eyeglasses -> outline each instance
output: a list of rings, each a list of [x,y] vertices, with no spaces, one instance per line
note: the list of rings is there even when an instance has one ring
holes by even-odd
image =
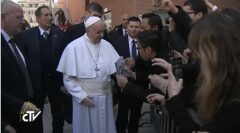
[[[198,13],[194,11],[193,11],[191,12],[186,12],[187,14]]]
[[[136,47],[137,50],[139,50],[145,47]]]

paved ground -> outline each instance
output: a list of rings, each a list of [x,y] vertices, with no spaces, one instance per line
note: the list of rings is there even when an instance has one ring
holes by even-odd
[[[48,102],[47,104],[45,104],[43,117],[44,125],[44,133],[51,133],[52,129],[51,123],[52,121],[50,110],[50,106]],[[139,133],[156,133],[155,129],[152,124],[143,124],[143,126],[141,127],[139,127]],[[65,122],[64,129],[64,133],[72,133],[72,126]],[[148,123],[150,122],[149,115],[150,114],[147,114],[143,116],[140,121],[140,125],[142,123]],[[148,111],[149,109],[149,105],[145,104],[144,103],[142,110],[142,112]]]

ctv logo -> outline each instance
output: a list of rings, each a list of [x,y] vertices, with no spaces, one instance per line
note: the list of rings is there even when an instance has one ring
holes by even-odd
[[[22,117],[21,117],[24,122],[33,122],[41,113],[41,111],[38,111],[35,115],[34,111],[26,111],[23,115],[22,113]]]

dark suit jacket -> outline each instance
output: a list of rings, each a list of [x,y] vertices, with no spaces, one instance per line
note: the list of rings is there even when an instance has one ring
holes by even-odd
[[[167,109],[172,116],[179,125],[179,133],[192,133],[192,131],[208,131],[212,133],[236,133],[240,132],[240,128],[239,125],[240,121],[240,117],[239,112],[240,112],[239,91],[238,91],[237,95],[239,96],[235,97],[231,97],[233,98],[230,101],[226,100],[223,102],[227,102],[222,105],[222,106],[218,111],[217,115],[208,123],[202,126],[199,125],[189,114],[186,106],[181,100],[178,94],[166,102],[166,105]],[[235,88],[239,90],[239,88]]]
[[[119,37],[115,39],[115,40],[112,44],[115,49],[118,53],[119,55],[124,57],[124,59],[128,57],[130,57],[130,53],[129,46],[128,37],[124,37],[120,36]]]
[[[68,44],[79,37],[85,34],[85,27],[84,22],[81,23],[73,25],[68,28],[67,29],[65,35],[65,40],[64,40],[66,45]]]
[[[38,27],[34,27],[36,28],[32,28],[20,34],[18,39],[21,41],[24,46],[24,50],[26,54],[26,56],[29,61],[29,69],[32,75],[33,81],[34,86],[40,90],[43,88],[41,88],[42,82],[42,75],[41,60],[40,45],[41,45],[39,41],[40,31]],[[54,67],[57,68],[62,52],[64,48],[63,41],[64,36],[64,32],[52,25],[50,33],[51,35],[51,57],[54,63]],[[55,81],[51,81],[54,86],[52,91],[55,91],[59,89],[62,84],[61,74],[59,72],[55,71],[52,76],[55,78]]]
[[[125,37],[123,36],[122,25],[119,25],[117,26],[112,30],[109,32],[109,38],[111,42],[115,42],[115,40],[119,37]]]
[[[121,25],[119,25],[115,27],[115,29],[118,33],[119,35],[123,36],[123,32],[122,27],[124,26]]]
[[[23,103],[27,101],[31,101],[32,98],[28,97],[27,92],[27,88],[25,78],[14,55],[14,54],[11,49],[8,45],[4,37],[2,35],[1,38],[1,77],[2,75],[1,82],[1,90],[2,110],[2,116],[4,116],[5,121],[9,123],[13,126],[15,127],[19,125],[20,119],[19,117]],[[19,49],[21,49],[22,48],[18,45]]]

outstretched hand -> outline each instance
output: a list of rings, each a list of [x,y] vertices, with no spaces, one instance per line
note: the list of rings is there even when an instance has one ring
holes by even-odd
[[[172,73],[172,68],[171,64],[164,60],[160,58],[155,58],[152,60],[153,64],[151,65],[158,66],[162,67],[168,71],[168,94],[170,99],[172,97],[179,94],[182,88],[183,80],[181,79],[178,80],[178,82],[174,76],[173,71]]]
[[[160,10],[167,11],[171,12],[175,14],[178,12],[178,8],[176,8],[176,7],[171,0],[162,0],[160,7]]]
[[[172,71],[172,65],[166,61],[160,58],[155,58],[152,60],[153,64],[151,65],[155,66],[159,66],[162,67],[168,71],[168,72],[171,71]]]
[[[155,75],[149,75],[148,77],[152,85],[157,88],[161,90],[162,93],[166,94],[166,90],[168,85],[168,79],[165,79],[159,75],[153,74]]]

